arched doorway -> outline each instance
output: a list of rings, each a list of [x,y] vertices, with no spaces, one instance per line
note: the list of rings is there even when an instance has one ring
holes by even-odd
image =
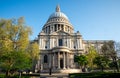
[[[60,68],[64,69],[63,68],[63,59],[60,59]]]

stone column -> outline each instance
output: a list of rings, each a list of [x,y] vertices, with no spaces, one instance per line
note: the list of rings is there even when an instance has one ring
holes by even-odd
[[[43,39],[41,37],[41,47],[43,50]]]
[[[69,56],[67,52],[67,69],[69,69]]]
[[[60,23],[60,30],[62,30],[62,27]]]
[[[51,59],[52,61],[51,56],[51,52],[49,55],[49,60],[48,58],[49,64],[49,68],[51,68]]]
[[[63,52],[63,69],[66,69],[65,58],[65,52]]]
[[[52,68],[55,69],[55,60],[54,62],[55,57],[55,53],[53,53],[52,65]]]
[[[60,69],[60,52],[58,52],[58,69]]]
[[[56,47],[54,46],[55,42],[54,44],[54,38],[52,38],[53,43],[52,41],[53,47]]]
[[[54,32],[54,27],[55,29],[54,24],[52,24],[53,30],[52,32]]]
[[[65,31],[65,25],[63,25],[63,31]]]
[[[79,49],[79,39],[77,39],[77,49]]]
[[[56,28],[58,32],[58,24],[56,24]]]
[[[43,55],[41,55],[41,70],[43,70]]]
[[[69,39],[69,48],[71,48],[71,36]]]
[[[80,43],[79,41],[80,45],[80,48],[83,49],[82,40],[82,38],[79,39]]]

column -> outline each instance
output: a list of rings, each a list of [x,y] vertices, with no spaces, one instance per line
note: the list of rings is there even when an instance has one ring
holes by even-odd
[[[52,68],[55,69],[55,60],[54,62],[55,57],[55,53],[53,53],[52,65]]]
[[[43,50],[43,39],[41,37],[41,47]]]
[[[65,31],[65,25],[63,25],[63,31]]]
[[[48,58],[49,62],[49,68],[51,68],[51,59],[52,61],[51,56],[51,52],[49,55],[49,60]]]
[[[62,30],[62,27],[60,23],[60,30]]]
[[[53,48],[55,43],[54,42],[54,38],[52,38],[53,43],[52,41],[53,46]]]
[[[69,69],[69,56],[67,52],[67,69]]]
[[[58,69],[60,69],[60,52],[58,52]]]
[[[71,39],[69,39],[69,45],[70,43],[69,48],[71,48]]]
[[[79,41],[80,45],[79,44],[80,48],[84,49],[83,48],[82,42],[82,38],[79,39],[80,43]]]
[[[41,53],[41,70],[43,70],[43,58]]]
[[[70,44],[69,39],[69,38],[67,38],[67,47],[69,47],[69,42]]]
[[[41,44],[41,37],[39,40],[39,49],[41,49],[41,46],[40,48]]]
[[[79,39],[77,39],[77,49],[79,49]]]
[[[52,47],[52,40],[50,36],[49,41],[49,49],[53,48]]]
[[[63,52],[63,69],[66,69],[65,58],[65,52]]]
[[[58,24],[56,24],[56,28],[57,30],[55,31],[58,31]]]
[[[55,28],[53,23],[52,25],[53,29],[53,33],[55,29],[53,28]]]

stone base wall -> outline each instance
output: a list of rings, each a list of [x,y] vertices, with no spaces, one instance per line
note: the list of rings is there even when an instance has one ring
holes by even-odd
[[[56,70],[52,69],[52,73],[80,73],[81,71],[81,69],[58,69]],[[47,70],[41,70],[41,73],[49,73],[51,71]]]

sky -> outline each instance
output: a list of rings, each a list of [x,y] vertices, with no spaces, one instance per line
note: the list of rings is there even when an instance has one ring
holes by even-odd
[[[18,19],[18,18],[23,16],[25,19],[26,25],[30,26],[33,30],[33,35],[29,38],[32,40],[36,38],[40,32],[41,32],[42,28],[47,21],[50,15],[55,12],[55,9],[58,4],[60,5],[61,11],[62,12],[66,14],[73,26],[75,32],[78,31],[80,32],[84,40],[111,40],[120,41],[120,0],[0,0],[0,18],[9,19],[15,18]]]

